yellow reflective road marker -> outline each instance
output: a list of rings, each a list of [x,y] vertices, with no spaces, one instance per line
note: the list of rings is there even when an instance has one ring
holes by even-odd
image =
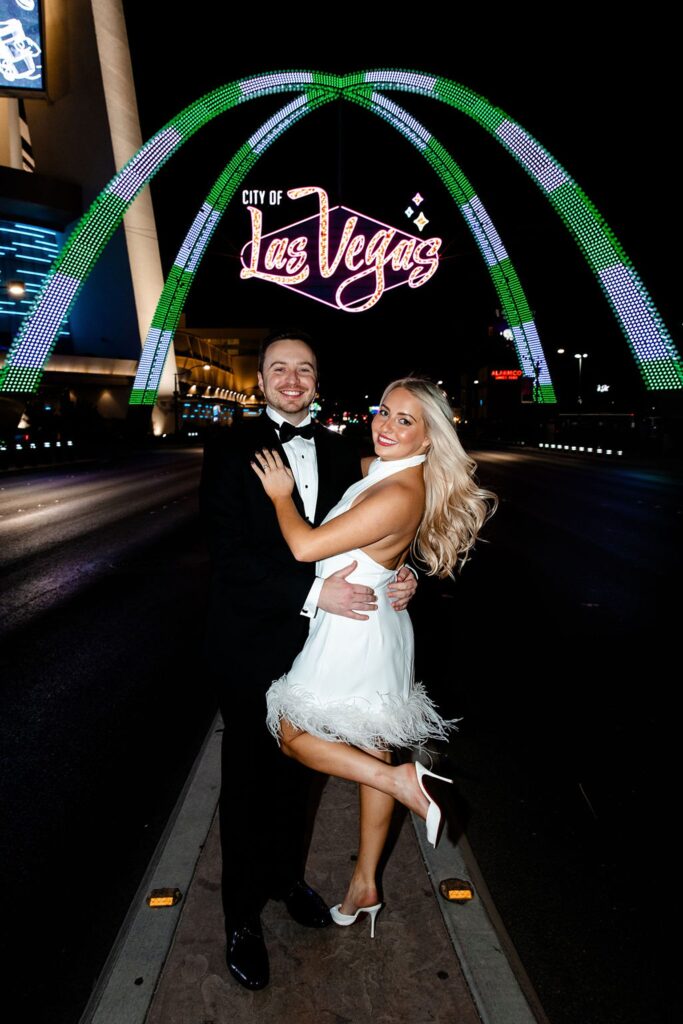
[[[183,898],[179,888],[168,888],[158,888],[151,891],[147,898],[147,904],[152,908],[174,906]]]

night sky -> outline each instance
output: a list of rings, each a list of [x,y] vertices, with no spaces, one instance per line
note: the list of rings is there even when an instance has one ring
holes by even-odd
[[[412,24],[393,25],[390,32],[356,28],[347,16],[334,38],[328,22],[315,49],[297,40],[296,20],[263,26],[236,23],[230,35],[200,16],[192,28],[175,23],[161,27],[152,47],[139,4],[125,3],[144,139],[149,137],[183,107],[216,86],[252,74],[282,68],[350,70],[383,66],[408,68],[449,77],[484,95],[522,124],[567,168],[604,215],[644,280],[679,347],[682,339],[678,289],[680,258],[670,235],[681,227],[676,146],[678,83],[675,27],[651,10],[639,23],[622,21],[618,34],[575,13],[551,31],[540,21],[541,41],[534,24],[475,23],[456,33],[421,13]],[[442,183],[416,150],[392,128],[372,115],[341,101],[311,114],[268,149],[242,186],[257,189],[320,185],[328,191],[331,204],[339,202],[416,234],[402,212],[417,189],[423,196],[430,223],[424,233],[443,237],[441,268],[422,289],[387,292],[372,310],[355,315],[333,310],[267,282],[239,280],[239,252],[250,237],[250,219],[238,196],[232,201],[204,259],[187,305],[188,326],[300,326],[313,332],[323,345],[323,374],[341,396],[378,391],[388,378],[416,370],[447,381],[484,365],[515,366],[514,355],[487,330],[494,321],[497,298],[477,248]],[[474,184],[515,264],[532,307],[557,388],[572,388],[576,364],[554,354],[558,347],[590,353],[583,367],[587,387],[610,382],[616,407],[626,408],[642,390],[630,354],[605,299],[559,218],[519,166],[474,123],[446,106],[406,92],[388,95],[418,118],[447,147]],[[246,138],[289,98],[284,94],[247,103],[206,126],[159,174],[152,188],[164,269],[166,273],[187,229],[220,170]],[[315,212],[310,198],[304,214],[291,200],[283,210],[264,208],[265,232]]]

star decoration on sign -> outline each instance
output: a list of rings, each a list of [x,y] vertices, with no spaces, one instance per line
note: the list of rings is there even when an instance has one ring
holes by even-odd
[[[404,212],[406,217],[411,219],[416,212],[414,207],[419,207],[425,200],[418,190],[412,198]],[[421,232],[429,221],[422,210],[412,222]]]

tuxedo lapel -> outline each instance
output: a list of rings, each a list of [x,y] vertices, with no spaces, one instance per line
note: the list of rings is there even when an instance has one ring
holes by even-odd
[[[274,421],[264,412],[252,423],[247,423],[247,426],[253,434],[252,441],[255,451],[264,448],[280,448],[278,437]]]

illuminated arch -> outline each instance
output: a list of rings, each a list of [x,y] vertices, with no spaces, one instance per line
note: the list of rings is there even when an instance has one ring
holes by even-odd
[[[683,365],[674,344],[652,300],[613,232],[577,183],[540,143],[506,113],[469,89],[451,80],[422,73],[395,69],[381,69],[343,76],[309,71],[286,71],[263,74],[232,82],[195,101],[157,133],[110,182],[75,229],[55,263],[8,354],[6,365],[0,372],[0,392],[36,390],[62,321],[66,318],[85,280],[134,198],[178,148],[213,117],[247,100],[270,94],[306,90],[305,103],[323,93],[343,98],[347,92],[367,96],[367,89],[408,91],[436,99],[466,114],[484,128],[517,160],[556,210],[574,238],[602,288],[628,342],[648,390],[683,388]]]
[[[536,400],[542,404],[556,401],[547,363],[529,305],[517,273],[485,208],[468,179],[453,159],[414,117],[385,97],[349,91],[344,95],[387,120],[425,156],[447,187],[475,240],[491,276],[508,323],[511,328],[520,366],[527,377],[538,380]],[[177,254],[158,303],[146,338],[129,401],[130,405],[151,405],[155,403],[165,360],[179,322],[185,301],[199,264],[229,202],[245,175],[263,151],[296,119],[301,119],[312,107],[293,101],[272,118],[248,141],[257,143],[258,151],[250,150],[246,158],[241,160],[239,150],[216,181],[195,219]],[[335,96],[327,96],[319,102],[327,102]]]

